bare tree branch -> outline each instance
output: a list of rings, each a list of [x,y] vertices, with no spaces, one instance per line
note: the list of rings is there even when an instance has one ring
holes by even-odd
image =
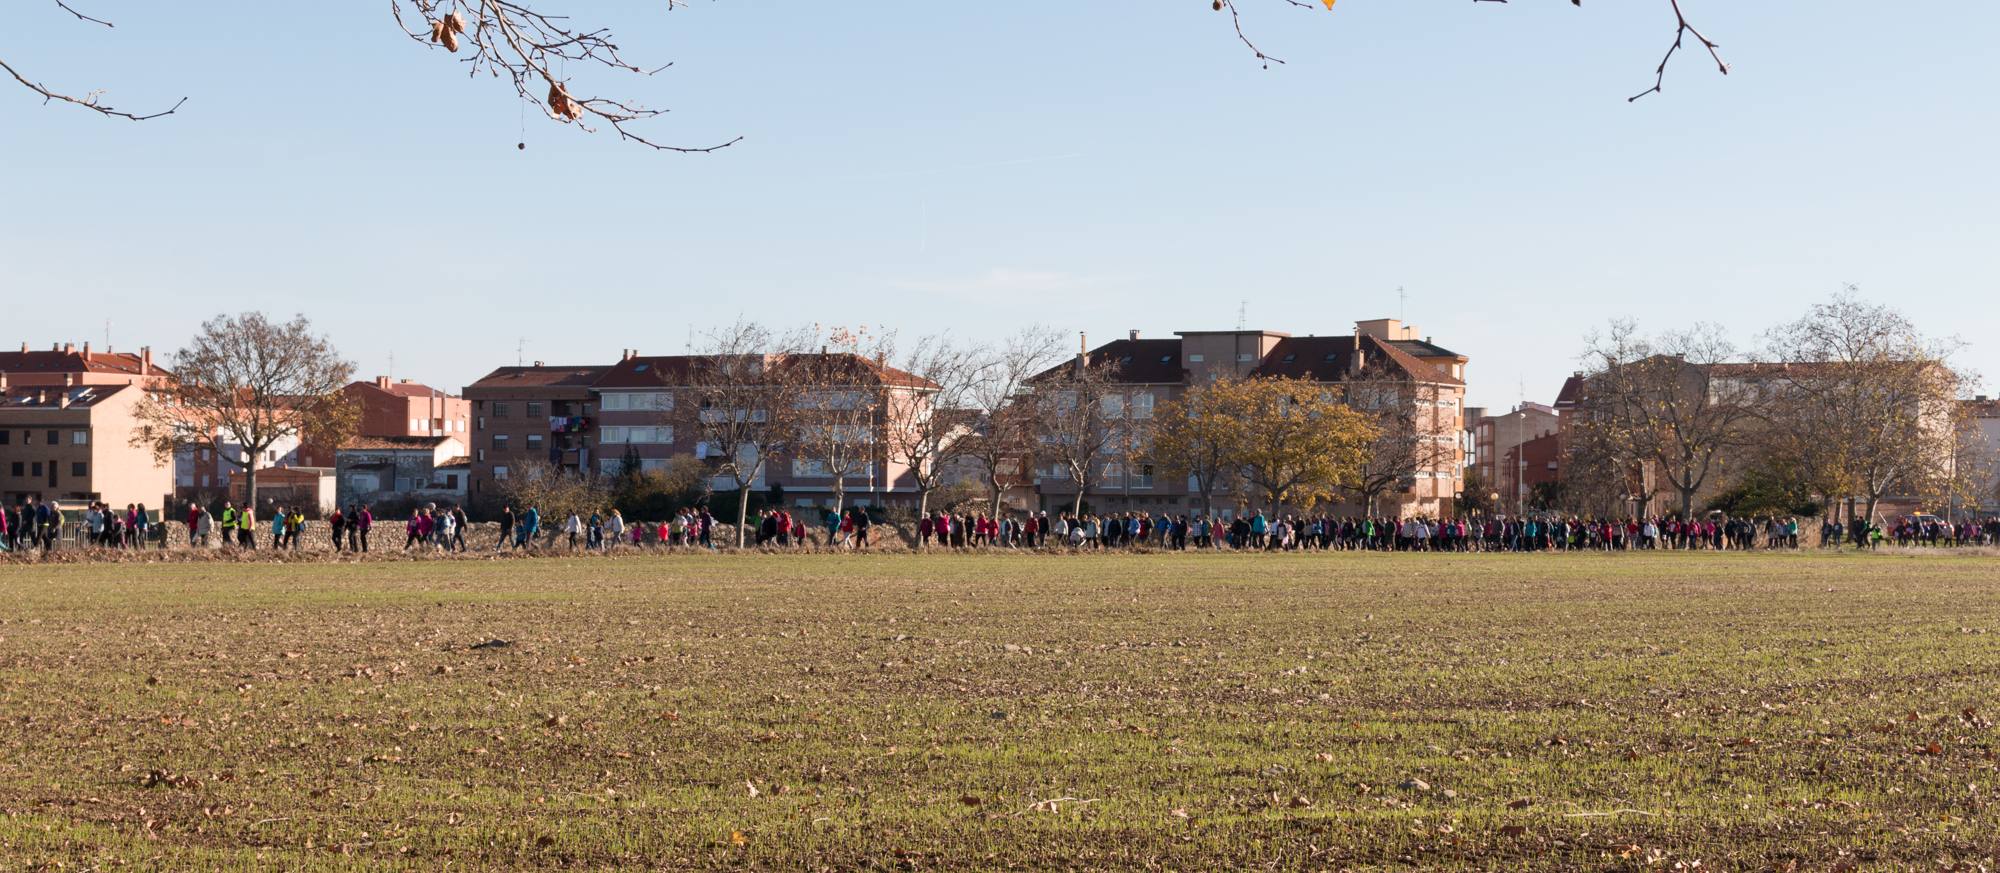
[[[188,99],[183,97],[167,110],[146,114],[139,114],[122,111],[98,102],[101,91],[94,91],[80,98],[54,90],[39,82],[31,81],[4,60],[0,60],[0,67],[26,88],[45,97],[43,102],[60,101],[83,107],[106,116],[123,118],[134,121],[143,121],[174,114]]]
[[[1681,9],[1679,0],[1668,0],[1678,21],[1673,41],[1656,70],[1656,82],[1652,87],[1628,99],[1628,103],[1652,93],[1659,93],[1662,89],[1666,69],[1674,54],[1682,47],[1684,36],[1691,34],[1702,43],[1718,66],[1719,72],[1724,75],[1728,75],[1729,67],[1720,57],[1717,51],[1718,45],[1690,25]]]
[[[575,96],[565,75],[569,63],[649,77],[671,65],[646,70],[624,59],[608,28],[582,29],[570,24],[566,16],[539,12],[516,0],[392,0],[392,12],[398,24],[412,40],[458,53],[462,37],[470,44],[469,75],[485,74],[510,81],[520,99],[541,109],[547,117],[593,133],[597,128],[585,119],[592,118],[611,127],[622,138],[657,150],[684,153],[709,153],[742,141],[740,136],[715,145],[693,147],[664,144],[644,136],[627,125],[662,115],[667,112],[604,96]],[[404,15],[406,6],[424,21],[416,28]],[[669,9],[679,5],[679,0],[669,0]]]
[[[57,5],[65,11],[67,11],[80,20],[93,23],[99,24],[108,28],[115,27],[112,23],[106,20],[96,18],[82,13],[70,6],[63,0],[56,0]]]

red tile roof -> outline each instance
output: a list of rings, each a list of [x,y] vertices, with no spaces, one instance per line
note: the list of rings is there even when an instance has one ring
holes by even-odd
[[[80,349],[67,352],[58,350],[38,351],[0,351],[0,372],[21,373],[90,373],[140,375],[144,364],[139,354],[92,351],[87,357]],[[152,374],[165,376],[167,372],[155,363],[152,369]]]
[[[349,390],[363,388],[381,391],[400,397],[411,398],[425,398],[437,395],[450,397],[449,393],[424,384],[404,380],[400,381],[391,381],[386,387],[375,381],[356,381],[347,386]]]
[[[496,389],[548,387],[590,388],[610,367],[593,365],[589,366],[515,366],[501,367],[467,387],[468,391],[475,389]]]
[[[341,446],[341,450],[433,450],[448,441],[456,438],[448,436],[393,436],[389,437],[361,436],[350,439]]]

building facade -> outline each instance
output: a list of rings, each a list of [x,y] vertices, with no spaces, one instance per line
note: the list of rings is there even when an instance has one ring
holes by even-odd
[[[1140,442],[1156,406],[1180,397],[1189,387],[1216,380],[1273,376],[1309,379],[1342,386],[1351,403],[1364,403],[1370,412],[1392,414],[1408,425],[1412,461],[1371,511],[1402,516],[1452,514],[1464,482],[1463,407],[1467,358],[1420,337],[1415,327],[1390,318],[1357,322],[1353,335],[1301,336],[1270,330],[1181,331],[1168,338],[1143,338],[1137,332],[1082,353],[1092,366],[1110,366],[1119,396],[1106,407],[1130,423]],[[1106,462],[1083,500],[1092,511],[1199,512],[1199,490],[1192,482],[1137,460]],[[1069,473],[1044,458],[1033,464],[1033,482],[1009,496],[1012,504],[1055,512],[1073,504],[1077,492]],[[1215,511],[1225,516],[1254,509],[1248,495],[1226,493],[1216,495]],[[1371,509],[1357,500],[1319,508],[1338,513],[1362,513]],[[1143,459],[1143,444],[1131,456]]]
[[[137,424],[134,412],[146,389],[169,375],[153,365],[150,349],[132,353],[93,350],[90,344],[56,344],[46,351],[31,351],[25,342],[18,351],[0,352],[0,501],[15,505],[30,497],[73,505],[99,500],[115,505],[144,504],[150,509],[162,508],[173,489],[173,469],[155,458],[150,448],[131,446],[129,439]]]
[[[1529,469],[1530,457],[1549,453],[1547,445],[1528,452],[1517,451],[1523,444],[1550,437],[1559,455],[1560,416],[1554,407],[1529,401],[1506,413],[1484,416],[1474,424],[1474,459],[1496,511],[1518,513],[1528,504],[1534,485],[1550,480],[1548,467]]]

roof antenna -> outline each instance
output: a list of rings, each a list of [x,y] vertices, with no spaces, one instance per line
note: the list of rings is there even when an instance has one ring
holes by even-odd
[[[388,367],[390,380],[394,382],[395,374],[395,354],[392,348],[388,354]]]
[[[1397,294],[1399,299],[1399,312],[1398,321],[1406,321],[1407,297],[1403,286],[1399,285]]]
[[[1238,317],[1236,327],[1239,331],[1246,329],[1247,317],[1247,299],[1239,301],[1239,306]]]
[[[521,336],[517,338],[517,366],[522,366],[524,362],[525,336]]]

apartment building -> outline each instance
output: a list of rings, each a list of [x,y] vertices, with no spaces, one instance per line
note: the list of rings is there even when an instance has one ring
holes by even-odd
[[[127,442],[136,424],[132,410],[142,397],[143,387],[127,384],[69,384],[50,387],[28,387],[11,384],[11,375],[0,372],[0,501],[15,505],[29,498],[61,501],[73,508],[78,504],[99,500],[118,506],[144,504],[153,509],[163,508],[173,486],[172,469],[156,460],[149,449],[133,447]]]
[[[695,369],[703,359],[690,356],[645,356],[626,349],[616,364],[592,367],[502,367],[464,389],[473,407],[471,498],[478,501],[527,458],[552,463],[566,470],[600,476],[621,474],[630,462],[643,471],[663,469],[672,459],[685,457],[718,465],[721,450],[702,439],[704,415],[761,415],[761,411],[719,409],[696,383]],[[846,353],[771,355],[763,365],[775,380],[794,381],[798,371],[810,368],[817,377],[812,387],[788,398],[805,427],[837,427],[852,436],[857,462],[840,471],[839,482],[848,502],[905,503],[914,490],[907,466],[893,459],[883,433],[908,405],[928,403],[937,386],[883,363]],[[835,489],[835,472],[798,449],[766,459],[750,489],[781,487],[794,506],[827,505]],[[710,484],[717,489],[734,489],[734,479],[717,475]],[[815,423],[814,417],[839,424]]]
[[[1484,416],[1474,424],[1474,462],[1497,510],[1516,513],[1526,505],[1536,484],[1553,480],[1554,474],[1548,464],[1559,452],[1560,415],[1554,407],[1528,401],[1505,413]],[[1549,437],[1551,442],[1526,451],[1519,450],[1522,445]],[[1539,467],[1531,467],[1530,457],[1541,459]]]
[[[1386,503],[1374,509],[1401,515],[1448,515],[1453,511],[1463,483],[1464,453],[1461,441],[1467,357],[1420,337],[1416,327],[1392,318],[1358,321],[1352,335],[1302,336],[1271,330],[1182,331],[1165,338],[1143,338],[1136,332],[1083,353],[1093,366],[1110,365],[1122,396],[1114,404],[1120,417],[1148,421],[1157,405],[1178,397],[1191,386],[1218,379],[1275,376],[1310,379],[1345,386],[1348,395],[1372,410],[1404,410],[1417,438],[1426,446]],[[1107,462],[1085,500],[1095,511],[1185,511],[1199,508],[1198,488],[1145,463]],[[1070,476],[1044,459],[1036,464],[1029,496],[1014,495],[1014,502],[1052,511],[1069,506],[1076,494]],[[1219,494],[1217,511],[1227,515],[1248,507],[1246,495]],[[1340,504],[1334,512],[1361,512],[1366,508]]]
[[[506,479],[525,464],[548,464],[572,472],[595,470],[598,402],[594,387],[611,367],[602,365],[550,366],[538,361],[529,366],[502,366],[464,389],[462,396],[470,405],[471,420],[469,500],[484,500],[494,489],[493,482]]]
[[[149,447],[133,447],[128,440],[137,422],[132,412],[148,387],[169,376],[153,364],[148,348],[135,353],[93,350],[88,342],[81,345],[57,343],[48,350],[31,350],[25,342],[18,351],[0,351],[0,500],[12,505],[31,497],[77,503],[98,499],[117,505],[142,502],[150,508],[161,508],[173,485],[173,470],[155,459]]]

